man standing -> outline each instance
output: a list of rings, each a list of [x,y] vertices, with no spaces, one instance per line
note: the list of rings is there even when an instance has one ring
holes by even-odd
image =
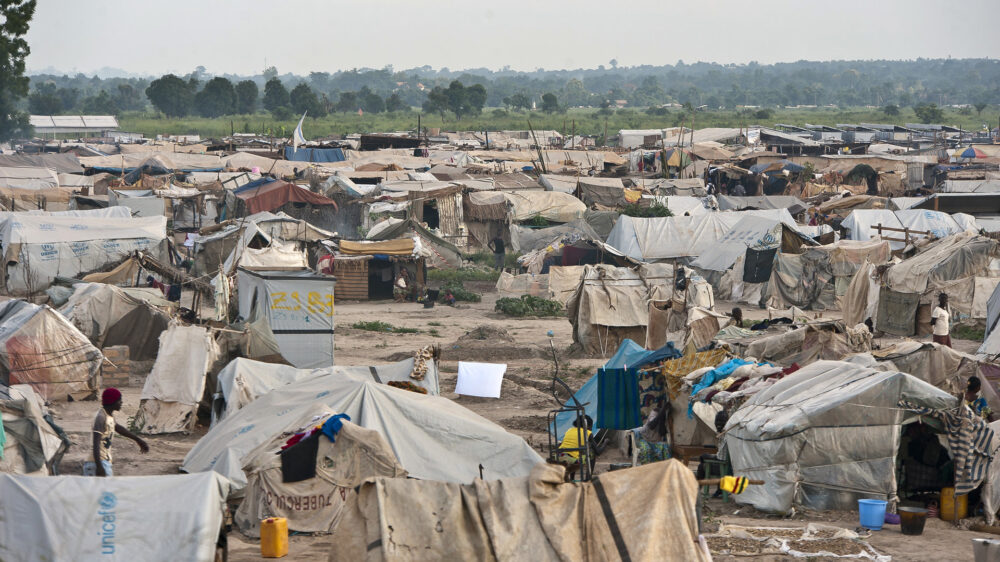
[[[944,293],[939,293],[939,305],[932,310],[931,319],[931,323],[933,330],[933,342],[950,347],[951,347],[950,330],[950,312],[948,306],[948,296]]]
[[[488,243],[488,248],[491,249],[494,255],[495,269],[502,271],[504,267],[505,257],[505,247],[504,242],[501,236],[497,236]]]
[[[93,425],[93,461],[84,463],[83,470],[84,476],[113,476],[111,446],[113,434],[117,433],[133,440],[138,444],[142,453],[147,453],[149,448],[146,442],[115,421],[113,413],[121,410],[122,403],[121,392],[115,388],[106,388],[102,394],[102,409],[98,412]]]

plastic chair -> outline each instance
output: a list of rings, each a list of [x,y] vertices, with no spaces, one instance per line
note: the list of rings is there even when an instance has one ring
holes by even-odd
[[[703,478],[708,479],[720,478],[732,475],[732,468],[728,461],[716,459],[704,459],[701,461],[704,469]],[[704,485],[702,488],[702,495],[707,500],[710,496],[710,485]],[[723,502],[729,502],[729,492],[722,491]]]

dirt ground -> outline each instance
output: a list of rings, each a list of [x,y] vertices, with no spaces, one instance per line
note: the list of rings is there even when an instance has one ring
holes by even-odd
[[[550,390],[554,366],[550,344],[555,347],[561,377],[576,391],[607,359],[603,357],[582,357],[568,352],[572,342],[572,326],[565,317],[514,319],[492,312],[497,293],[486,293],[481,303],[425,309],[420,304],[385,301],[337,303],[335,363],[345,365],[367,365],[395,361],[410,356],[417,349],[430,343],[441,346],[441,394],[524,438],[544,457],[547,449],[546,414],[557,406]],[[921,537],[905,537],[893,525],[873,534],[869,541],[881,554],[892,555],[894,560],[972,560],[972,538],[992,536],[960,530],[940,520],[931,520]],[[147,437],[152,452],[143,456],[131,441],[116,436],[114,451],[116,475],[176,474],[184,455],[208,429],[200,424],[191,435],[177,434]],[[809,521],[818,521],[853,529],[857,524],[857,512],[832,512],[799,514],[791,519],[777,519],[754,513],[753,518],[743,516],[753,509],[710,499],[705,511],[707,528],[721,521],[749,525],[776,526],[803,526]],[[64,474],[79,474],[90,449],[90,428],[98,406],[97,402],[55,403],[52,408],[55,419],[68,433],[73,443],[61,466]],[[500,399],[462,397],[454,394],[458,359],[508,363]],[[328,536],[292,535],[289,560],[324,560],[330,543]],[[229,535],[230,560],[261,560],[258,541],[244,537],[236,529]],[[350,328],[354,323],[373,319],[420,331],[412,334],[385,334]],[[138,407],[141,387],[123,388],[124,405],[118,421],[134,415]],[[610,448],[599,460],[597,472],[607,470],[609,463],[623,461],[616,449]],[[979,343],[955,339],[955,348],[972,353]],[[766,318],[766,312],[743,306],[745,318]],[[727,312],[733,305],[717,302],[717,308]],[[487,326],[485,341],[476,329]],[[750,557],[754,560],[769,560],[775,557]]]

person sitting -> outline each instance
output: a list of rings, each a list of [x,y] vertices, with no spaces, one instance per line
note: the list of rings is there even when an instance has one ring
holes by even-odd
[[[592,450],[589,446],[592,433],[593,419],[589,416],[584,416],[582,420],[578,417],[574,422],[573,427],[569,428],[564,434],[560,444],[557,460],[566,465],[566,482],[573,481],[576,471],[581,467],[581,460],[580,451],[573,449],[588,448],[587,458],[589,463]],[[586,425],[586,428],[582,427],[581,423]]]
[[[397,274],[394,284],[393,291],[394,300],[397,302],[403,302],[406,300],[409,290],[409,273],[407,269],[402,266]]]
[[[992,411],[981,392],[982,388],[981,380],[977,376],[973,376],[968,379],[967,386],[964,396],[965,404],[978,416],[983,418],[988,422],[992,422],[994,418]]]
[[[455,297],[450,290],[445,293],[444,300],[445,304],[451,306],[455,306],[456,302],[456,298]]]

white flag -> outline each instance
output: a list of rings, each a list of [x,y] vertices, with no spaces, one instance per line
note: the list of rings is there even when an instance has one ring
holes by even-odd
[[[306,140],[303,135],[302,128],[303,123],[307,112],[304,113],[293,133],[293,148],[297,150],[299,144],[305,144]]]

